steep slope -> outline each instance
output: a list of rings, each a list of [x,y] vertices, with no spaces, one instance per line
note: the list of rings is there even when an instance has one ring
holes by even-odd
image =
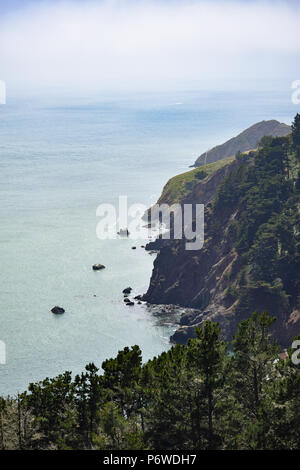
[[[164,187],[161,195],[157,202],[158,205],[166,204],[171,205],[176,203],[183,204],[193,203],[196,199],[203,204],[206,204],[213,200],[216,194],[217,189],[220,184],[229,173],[234,170],[237,164],[236,159],[232,157],[210,164],[201,167],[178,175],[170,179]],[[153,214],[151,218],[151,208],[144,214],[144,219],[150,222],[155,222],[155,214]]]
[[[208,202],[205,214],[205,246],[199,251],[186,251],[185,240],[171,240],[161,248],[154,265],[150,286],[144,297],[149,302],[159,304],[174,304],[195,308],[194,312],[182,317],[182,327],[173,337],[173,341],[184,342],[189,337],[194,335],[194,325],[200,325],[204,318],[220,321],[224,337],[230,338],[237,324],[255,310],[267,310],[278,318],[275,334],[283,346],[288,346],[295,335],[300,333],[300,206],[299,162],[290,150],[290,137],[275,138],[259,151],[245,155],[225,166],[193,187],[189,194],[185,194],[180,202],[187,200],[197,203]],[[215,181],[214,191],[209,195],[208,182]],[[217,183],[218,171],[223,171],[223,175]],[[204,195],[207,187],[208,194]]]
[[[239,151],[243,152],[255,149],[259,141],[265,136],[279,137],[288,135],[291,131],[291,127],[283,123],[281,123],[276,120],[271,120],[267,121],[262,121],[253,125],[242,132],[237,136],[220,145],[217,146],[199,156],[194,165],[196,167],[203,165],[205,161],[208,163],[215,162],[224,158],[234,156]]]
[[[193,202],[196,193],[202,191],[203,195],[203,203],[205,204],[212,200],[215,195],[216,189],[219,184],[230,171],[235,158],[231,157],[201,167],[176,176],[170,179],[165,186],[161,196],[158,201],[158,204],[168,203],[166,204],[181,203],[188,203],[191,199]]]

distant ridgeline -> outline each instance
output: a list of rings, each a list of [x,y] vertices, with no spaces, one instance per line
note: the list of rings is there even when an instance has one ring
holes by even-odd
[[[175,304],[196,309],[182,316],[181,326],[173,336],[175,342],[183,343],[195,335],[195,325],[200,326],[206,318],[220,323],[224,337],[230,338],[239,322],[256,310],[261,311],[266,310],[278,318],[273,332],[282,346],[289,346],[293,337],[300,333],[300,145],[300,115],[296,115],[291,135],[280,137],[264,137],[259,144],[254,138],[257,149],[250,152],[238,153],[233,157],[200,167],[173,178],[166,184],[159,202],[205,204],[205,240],[203,248],[197,251],[185,251],[185,240],[165,240],[156,242],[160,251],[155,261],[150,285],[144,299],[155,304]],[[278,123],[277,132],[287,132],[288,126]],[[275,130],[275,121],[269,121]],[[153,242],[150,249],[156,248]]]
[[[238,151],[243,152],[256,149],[259,141],[265,136],[281,137],[288,135],[291,131],[291,127],[283,123],[281,123],[276,120],[269,120],[267,121],[262,121],[253,125],[242,132],[237,136],[220,145],[216,146],[198,157],[194,165],[196,167],[200,166],[206,163],[212,163],[225,158],[234,156]]]

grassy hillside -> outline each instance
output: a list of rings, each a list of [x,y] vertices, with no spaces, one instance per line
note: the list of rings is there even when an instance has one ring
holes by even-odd
[[[229,157],[214,163],[208,164],[190,171],[180,174],[170,179],[167,183],[164,188],[161,196],[158,203],[166,202],[173,203],[177,203],[182,201],[191,191],[196,184],[200,181],[217,172],[221,168],[229,164],[234,161],[235,157]]]

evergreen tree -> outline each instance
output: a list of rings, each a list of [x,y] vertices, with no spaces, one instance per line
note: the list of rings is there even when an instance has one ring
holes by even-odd
[[[37,445],[43,448],[52,445],[61,448],[66,448],[73,443],[73,434],[75,422],[74,405],[74,390],[72,382],[71,372],[66,372],[52,379],[47,378],[41,382],[29,385],[29,393],[22,396],[22,407],[27,406],[31,411],[35,417],[35,422],[41,432]]]
[[[198,379],[200,396],[206,401],[206,409],[205,413],[207,420],[207,449],[213,449],[218,442],[218,437],[214,430],[214,416],[216,404],[216,391],[222,387],[224,380],[224,366],[226,346],[220,339],[220,329],[219,324],[206,321],[201,329],[197,328],[197,339],[191,340],[188,355],[189,361],[199,374]]]
[[[298,159],[300,159],[300,114],[298,113],[297,113],[292,124],[292,136],[293,148],[295,152]]]
[[[267,392],[267,386],[269,381],[276,376],[276,372],[274,364],[279,348],[273,340],[270,332],[270,328],[276,320],[265,311],[260,315],[256,311],[250,319],[244,320],[238,325],[238,329],[233,341],[234,355],[232,361],[232,379],[234,382],[234,393],[236,398],[241,405],[241,409],[245,424],[243,436],[244,441],[243,446],[247,441],[249,446],[254,448],[261,449],[266,448],[266,430],[268,426],[268,408],[271,404],[270,398]]]
[[[101,386],[101,377],[97,374],[99,370],[92,362],[86,366],[86,372],[76,376],[74,382],[75,403],[77,408],[78,419],[80,432],[82,436],[84,444],[87,448],[91,448],[93,443],[93,435],[97,430],[97,426],[99,422],[99,418],[100,406],[102,402],[103,392]]]

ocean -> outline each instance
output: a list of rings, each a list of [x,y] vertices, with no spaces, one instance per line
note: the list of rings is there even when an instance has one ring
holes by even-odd
[[[129,204],[140,203],[150,206],[158,198],[167,179],[187,169],[203,151],[226,140],[254,123],[264,119],[276,119],[290,124],[297,111],[290,99],[290,88],[272,91],[191,92],[144,93],[59,99],[12,99],[0,107],[0,194],[1,200],[0,269],[0,340],[6,344],[6,364],[0,364],[0,396],[24,391],[31,382],[54,376],[66,370],[79,374],[87,363],[93,362],[100,368],[103,360],[115,356],[120,349],[137,344],[142,348],[144,362],[170,347],[169,338],[176,328],[174,315],[159,315],[144,305],[124,306],[122,290],[130,285],[135,295],[144,293],[148,286],[155,255],[150,255],[140,247],[147,241],[126,239],[100,240],[96,237],[96,208],[103,203],[118,204],[118,195],[127,195]],[[57,317],[49,312],[54,305],[61,305],[67,312]],[[91,270],[93,263],[103,263],[107,269],[97,272]]]

